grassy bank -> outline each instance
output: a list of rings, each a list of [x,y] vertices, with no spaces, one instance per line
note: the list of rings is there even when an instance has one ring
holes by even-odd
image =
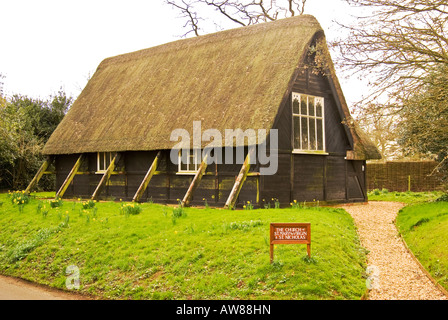
[[[420,262],[438,283],[448,290],[448,202],[430,202],[428,203],[410,205],[400,210],[396,221],[398,229],[403,236],[408,246]]]
[[[206,208],[190,208],[182,209],[147,203],[135,207],[119,202],[99,202],[91,204],[81,201],[65,201],[51,204],[49,200],[29,199],[29,203],[16,203],[6,194],[0,194],[0,223],[0,273],[16,276],[62,289],[66,287],[66,267],[74,265],[80,270],[80,292],[94,295],[100,298],[123,299],[359,299],[365,291],[365,281],[364,274],[366,253],[359,243],[352,219],[344,210],[318,207],[304,208],[243,210],[234,211]],[[306,245],[278,245],[275,249],[275,260],[273,264],[269,264],[269,226],[270,222],[310,222],[312,233],[311,260],[306,256]],[[138,207],[141,213],[132,214]]]
[[[434,200],[441,196],[444,193],[440,191],[420,192],[411,192],[413,191],[400,192],[390,191],[386,189],[378,190],[380,189],[376,189],[368,192],[368,201],[390,201],[406,203],[407,204],[422,203]]]

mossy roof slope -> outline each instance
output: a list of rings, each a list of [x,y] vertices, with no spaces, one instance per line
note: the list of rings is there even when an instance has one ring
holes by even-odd
[[[44,147],[44,154],[67,154],[92,152],[171,149],[176,142],[170,141],[171,132],[175,129],[186,129],[192,137],[193,121],[201,121],[202,130],[217,129],[224,135],[225,129],[271,129],[293,74],[301,62],[313,37],[322,30],[316,19],[308,14],[261,24],[229,30],[198,37],[180,40],[151,48],[109,58],[101,62],[96,71]]]

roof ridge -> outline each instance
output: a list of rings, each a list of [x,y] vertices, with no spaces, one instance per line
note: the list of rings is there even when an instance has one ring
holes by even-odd
[[[111,63],[117,63],[130,61],[130,60],[143,58],[150,54],[164,53],[184,49],[192,46],[196,46],[209,43],[215,41],[221,41],[227,38],[232,38],[252,35],[267,30],[275,30],[282,27],[303,26],[304,21],[306,19],[316,27],[323,31],[318,21],[313,15],[306,14],[279,19],[274,21],[270,21],[242,27],[238,27],[224,30],[195,37],[180,39],[150,47],[106,58],[100,64],[98,68],[106,66]]]

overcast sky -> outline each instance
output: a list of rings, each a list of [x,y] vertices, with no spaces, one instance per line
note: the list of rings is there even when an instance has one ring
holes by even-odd
[[[70,96],[77,97],[87,83],[88,77],[92,75],[101,61],[108,57],[138,50],[177,40],[184,33],[183,22],[175,11],[162,0],[128,0],[124,1],[108,0],[0,0],[0,71],[4,76],[4,95],[21,94],[36,98],[45,98],[57,92],[61,86]],[[305,13],[312,14],[318,19],[324,30],[328,40],[333,39],[338,30],[333,21],[345,22],[349,17],[349,6],[342,0],[307,0]],[[363,91],[358,82],[348,82],[339,75],[346,98],[349,103],[359,98],[359,94]],[[356,88],[353,83],[358,83]]]

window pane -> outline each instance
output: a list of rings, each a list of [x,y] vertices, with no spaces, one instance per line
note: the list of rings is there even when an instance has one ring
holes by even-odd
[[[192,153],[190,153],[189,157],[188,170],[191,171],[195,171],[195,156],[193,151]]]
[[[111,162],[111,153],[109,152],[105,153],[104,152],[105,162],[105,169],[104,167],[105,171],[109,166]]]
[[[300,149],[300,117],[298,116],[293,116],[294,135],[294,149]]]
[[[299,112],[300,103],[298,99],[297,98],[296,96],[293,100],[293,113],[295,114],[299,114],[300,110]]]
[[[323,145],[323,132],[322,119],[318,119],[316,120],[317,134],[317,150],[324,150]]]
[[[301,109],[300,113],[303,115],[307,115],[307,96],[305,95],[301,95]]]
[[[98,155],[98,168],[96,169],[100,170],[103,170],[104,164],[104,154],[103,152],[99,152]]]
[[[314,116],[315,115],[314,104],[314,99],[313,97],[309,97],[308,100],[308,106],[309,114],[310,116]]]
[[[197,171],[199,169],[202,159],[201,160],[202,154],[202,153],[200,149],[198,149],[197,151],[196,149],[195,156],[195,171]]]
[[[308,144],[308,122],[306,117],[301,117],[301,136],[302,144],[301,149],[307,150],[309,149]]]
[[[187,171],[188,169],[188,151],[184,152],[181,149],[180,155],[181,155],[179,160],[180,160],[181,165],[180,166],[180,171]]]
[[[323,103],[322,98],[316,98],[316,116],[321,117],[322,117],[322,105]]]
[[[309,134],[310,146],[310,150],[316,150],[316,131],[315,133],[316,128],[315,123],[315,119],[313,118],[309,118]]]

